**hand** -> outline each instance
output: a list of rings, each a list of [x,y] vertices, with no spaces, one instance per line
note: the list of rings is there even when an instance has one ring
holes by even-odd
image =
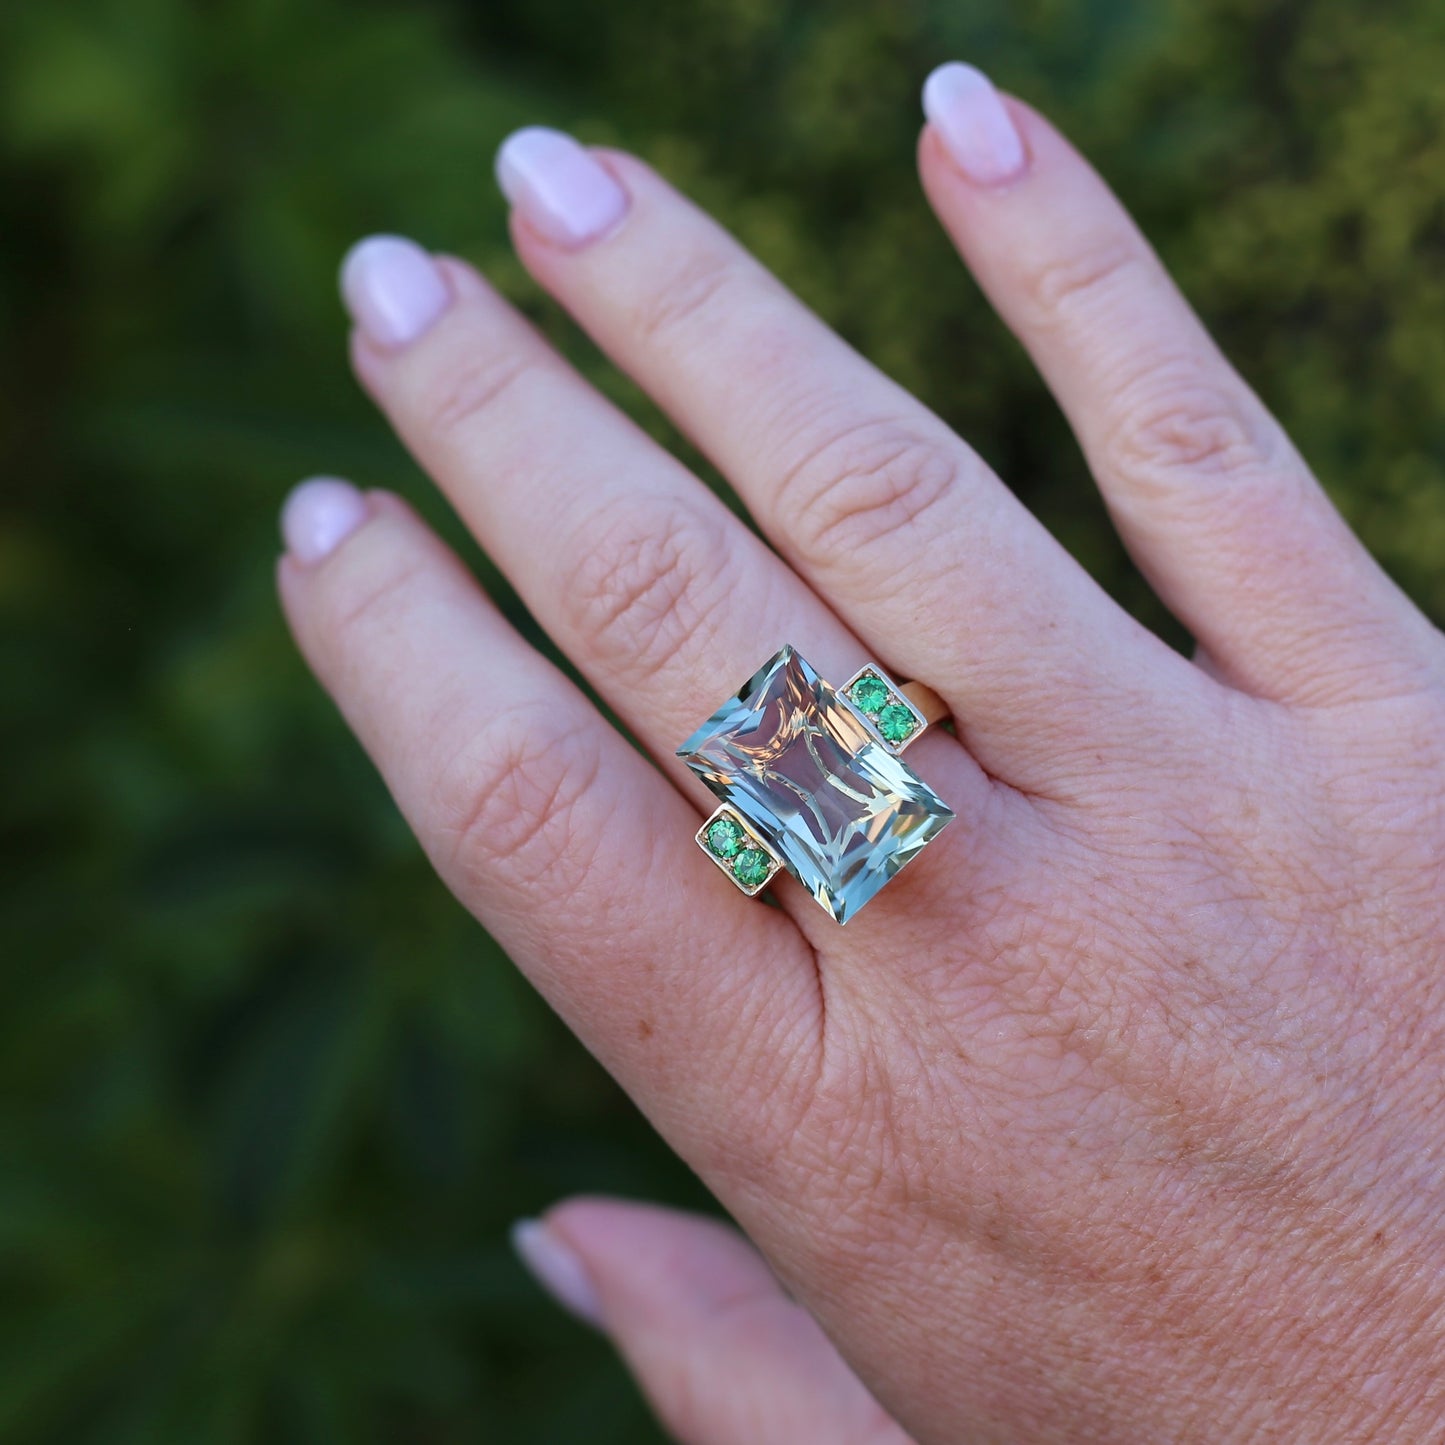
[[[523,1232],[522,1249],[619,1343],[673,1431],[698,1445],[887,1441],[1425,1440],[1445,1431],[1445,967],[1445,641],[1372,564],[1267,412],[1220,356],[1110,192],[1046,122],[960,66],[930,79],[919,165],[944,227],[1066,411],[1123,538],[1200,651],[1182,658],[1111,603],[955,434],[830,333],[732,240],[636,159],[533,130],[511,138],[499,164],[528,269],[719,466],[777,550],[760,543],[718,499],[593,390],[470,268],[391,238],[362,243],[345,267],[356,373],[549,633],[656,759],[655,768],[607,725],[585,696],[513,633],[457,561],[397,498],[314,481],[288,503],[279,588],[299,645],[374,759],[441,874],[732,1212],[772,1268],[719,1226],[619,1203],[569,1202]],[[785,641],[838,682],[869,658],[944,695],[958,731],[931,730],[908,755],[959,818],[844,931],[786,878],[773,908],[744,900],[690,841],[711,801],[672,750]]]

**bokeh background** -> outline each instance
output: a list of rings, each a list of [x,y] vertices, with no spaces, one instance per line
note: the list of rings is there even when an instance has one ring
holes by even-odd
[[[577,1188],[704,1204],[703,1192],[430,874],[374,775],[292,652],[271,593],[275,507],[294,479],[324,471],[403,490],[454,537],[457,530],[348,378],[334,273],[342,249],[365,231],[397,229],[473,258],[660,436],[667,429],[538,296],[508,252],[490,155],[509,128],[537,120],[640,151],[702,199],[850,338],[959,427],[1117,596],[1165,627],[1110,535],[1075,448],[1017,348],[990,316],[924,208],[912,170],[919,81],[941,59],[970,58],[1060,119],[1122,192],[1233,356],[1280,413],[1368,543],[1438,621],[1445,601],[1445,9],[1435,0],[692,0],[11,0],[0,8],[0,812],[0,1440],[137,1445],[646,1441],[661,1438],[607,1347],[546,1303],[506,1252],[507,1222]]]

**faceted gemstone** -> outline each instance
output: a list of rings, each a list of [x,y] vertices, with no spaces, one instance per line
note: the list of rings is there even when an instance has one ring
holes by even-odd
[[[678,750],[678,754],[713,792],[771,844],[786,868],[836,921],[845,923],[932,840],[955,815],[901,758],[894,755],[848,705],[790,646],[777,653]]]
[[[877,722],[880,733],[888,742],[896,744],[905,740],[917,727],[917,719],[905,705],[892,703],[883,707],[878,713]]]
[[[737,855],[742,846],[745,836],[743,831],[736,822],[726,818],[719,818],[710,825],[707,831],[706,838],[709,849],[717,856],[724,859],[732,859]]]
[[[748,887],[755,887],[760,884],[767,878],[771,865],[771,861],[766,853],[756,848],[750,847],[742,850],[734,860],[732,866],[732,871],[739,881]]]
[[[876,715],[888,701],[890,694],[889,687],[879,678],[872,675],[865,675],[856,681],[851,690],[850,696],[863,712],[870,716]]]

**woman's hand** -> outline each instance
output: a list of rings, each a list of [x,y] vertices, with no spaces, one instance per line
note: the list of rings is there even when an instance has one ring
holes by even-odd
[[[572,1202],[521,1233],[523,1253],[618,1340],[673,1430],[698,1445],[887,1441],[1427,1440],[1445,1427],[1445,642],[1364,554],[1271,416],[1220,356],[1105,185],[1040,117],[957,65],[929,80],[920,161],[926,192],[963,256],[1066,410],[1121,533],[1160,595],[1200,643],[1194,662],[1177,655],[1110,602],[959,437],[834,336],[722,231],[637,160],[534,130],[509,140],[499,161],[522,260],[729,478],[776,551],[577,376],[473,270],[391,238],[362,243],[345,267],[357,374],[553,638],[658,761],[648,764],[562,675],[511,631],[457,560],[395,497],[311,482],[288,503],[280,588],[298,643],[380,768],[439,871],[736,1217],[796,1300],[722,1227],[620,1203]],[[839,681],[869,658],[940,691],[957,721],[908,753],[959,818],[844,931],[786,878],[775,909],[745,901],[691,842],[710,800],[672,750],[784,642]]]

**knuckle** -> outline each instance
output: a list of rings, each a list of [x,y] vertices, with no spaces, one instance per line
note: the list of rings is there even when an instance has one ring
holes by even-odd
[[[446,864],[454,875],[467,883],[503,870],[510,879],[532,887],[552,879],[560,890],[575,886],[577,867],[586,867],[588,843],[600,830],[582,825],[579,814],[601,772],[601,746],[593,730],[581,724],[560,732],[540,707],[513,709],[498,718],[444,770],[437,786]],[[569,869],[558,866],[570,859]]]
[[[833,435],[791,464],[781,477],[776,493],[778,513],[790,537],[808,561],[824,565],[867,553],[878,544],[913,530],[955,488],[961,465],[955,448],[925,436],[905,422],[870,419]]]
[[[1116,475],[1139,489],[1172,484],[1180,474],[1207,475],[1223,480],[1245,477],[1270,465],[1277,450],[1270,427],[1232,387],[1201,379],[1174,380],[1166,377],[1162,386],[1156,378],[1146,395],[1121,406],[1118,420],[1105,437],[1105,452]]]
[[[889,1206],[921,1184],[920,1158],[905,1118],[919,1102],[922,1075],[914,1072],[908,1049],[891,1028],[864,1010],[830,1009],[805,1082],[780,1097],[787,1107],[774,1110],[757,1136],[772,1158],[780,1161],[782,1184],[796,1188],[801,1175],[815,1175],[822,1160],[835,1185],[847,1184],[841,1195],[854,1222],[862,1221],[872,1209]],[[845,1218],[834,1218],[834,1228],[840,1240],[849,1232]],[[906,1094],[912,1102],[902,1111],[897,1101]]]
[[[417,554],[377,558],[374,553],[367,558],[368,566],[364,569],[352,567],[340,576],[340,585],[325,592],[321,604],[321,629],[344,654],[351,649],[356,638],[355,651],[363,651],[365,634],[384,624],[386,618],[401,611],[406,596],[421,579],[430,560]]]
[[[441,379],[432,385],[422,407],[422,425],[428,433],[447,436],[465,429],[478,418],[493,413],[501,400],[509,395],[536,370],[538,363],[534,358],[517,351],[504,351],[499,353],[480,352],[469,355],[447,369]]]
[[[568,572],[562,595],[569,629],[590,653],[629,683],[647,682],[668,666],[685,644],[704,645],[715,626],[718,604],[729,586],[734,569],[719,526],[683,503],[673,507],[659,524],[648,525],[647,513],[634,505],[611,526],[605,525],[580,548],[581,562]]]
[[[1132,274],[1142,262],[1143,256],[1137,244],[1123,236],[1110,236],[1070,253],[1049,256],[1025,270],[1022,280],[1025,293],[1036,311],[1046,318],[1056,319],[1082,307],[1086,308],[1120,281]]]
[[[695,327],[732,285],[738,274],[738,267],[734,259],[716,247],[697,249],[656,287],[644,293],[633,309],[629,327],[636,338],[647,345],[664,345],[670,336]]]
[[[698,1328],[674,1332],[663,1349],[649,1353],[643,1379],[669,1433],[685,1445],[717,1440],[719,1418],[737,1418],[737,1411],[727,1409],[728,1376],[719,1369],[719,1360],[751,1356],[759,1339],[789,1339],[813,1328],[802,1305],[785,1295],[776,1284],[739,1291],[721,1299]],[[906,1437],[878,1403],[867,1397],[849,1410],[846,1423],[837,1425],[827,1436],[834,1445],[907,1445]]]
[[[675,1333],[665,1350],[652,1353],[647,1384],[669,1435],[684,1445],[703,1445],[718,1438],[717,1431],[720,1414],[726,1419],[731,1413],[724,1404],[727,1385],[718,1360],[739,1347],[733,1336],[747,1337],[768,1330],[776,1334],[778,1327],[765,1317],[774,1310],[756,1295],[726,1298],[699,1330]]]

